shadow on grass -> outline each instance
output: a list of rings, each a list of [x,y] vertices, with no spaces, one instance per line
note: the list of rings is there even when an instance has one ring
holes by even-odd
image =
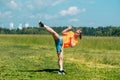
[[[60,69],[43,69],[39,70],[19,70],[17,71],[24,72],[56,72]]]

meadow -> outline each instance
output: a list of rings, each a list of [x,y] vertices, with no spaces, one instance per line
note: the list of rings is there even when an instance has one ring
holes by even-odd
[[[64,49],[64,68],[67,73],[66,75],[60,75],[57,73],[58,71],[57,56],[54,41],[52,37],[53,36],[47,35],[0,35],[0,80],[120,80],[120,37],[97,37],[83,36],[83,39],[79,41],[78,45],[73,48],[70,48]]]

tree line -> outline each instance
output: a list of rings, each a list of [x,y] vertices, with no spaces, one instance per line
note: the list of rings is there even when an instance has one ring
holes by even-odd
[[[88,36],[120,36],[120,26],[114,27],[116,26],[112,26],[102,27],[103,26],[95,28],[93,27],[73,27],[73,31],[74,31],[78,28],[81,28],[83,33],[83,35]],[[0,27],[0,34],[50,34],[43,28],[34,27],[30,27],[19,29],[20,28],[14,29],[9,29]],[[60,34],[61,34],[61,31],[65,29],[66,28],[68,28],[66,26],[62,27],[61,26],[59,27],[52,27],[54,30]]]

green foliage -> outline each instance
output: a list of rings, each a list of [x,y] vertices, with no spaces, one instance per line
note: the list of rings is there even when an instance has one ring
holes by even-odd
[[[83,39],[79,41],[78,45],[76,46],[77,47],[64,49],[64,67],[65,71],[69,74],[65,75],[59,75],[57,74],[58,68],[57,60],[57,56],[54,43],[52,36],[48,35],[0,35],[0,80],[119,80],[120,78],[120,48],[120,42],[119,37],[83,37]]]
[[[96,28],[90,27],[73,27],[73,31],[77,30],[75,29],[77,28],[81,28],[83,32],[83,35],[88,36],[120,36],[120,27],[108,26],[106,27],[100,27]],[[0,28],[0,34],[48,34],[48,32],[43,28],[31,27],[27,27],[29,28],[17,29],[13,29],[11,30],[3,28]],[[66,28],[67,27],[52,27],[54,30],[60,34],[62,33],[60,32]]]
[[[108,26],[106,27],[100,27],[96,28],[90,27],[82,27],[83,33],[84,35],[89,36],[120,36],[120,27]]]

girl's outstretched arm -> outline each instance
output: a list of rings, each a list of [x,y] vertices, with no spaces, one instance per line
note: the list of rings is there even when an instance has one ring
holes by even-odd
[[[68,31],[72,30],[72,26],[69,26],[69,27],[63,30],[62,33],[64,35],[66,35]]]

